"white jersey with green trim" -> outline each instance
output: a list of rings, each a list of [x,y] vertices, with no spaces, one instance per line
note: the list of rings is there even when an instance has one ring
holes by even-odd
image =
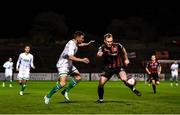
[[[27,54],[25,53],[21,53],[19,56],[16,66],[17,69],[29,69],[30,71],[30,67],[34,67],[33,60],[33,55],[29,53]]]
[[[70,40],[66,45],[63,51],[60,56],[58,61],[56,65],[58,67],[56,68],[63,67],[72,67],[72,60],[69,60],[68,57],[70,55],[75,55],[78,49],[77,44],[72,40]]]

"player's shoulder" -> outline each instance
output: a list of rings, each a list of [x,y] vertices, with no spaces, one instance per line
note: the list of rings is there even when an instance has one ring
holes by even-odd
[[[21,56],[25,55],[25,53],[20,53],[19,56]]]
[[[29,56],[32,57],[33,57],[33,54],[29,53]]]
[[[123,45],[122,44],[118,42],[114,42],[113,45],[118,46],[120,46],[122,49]]]

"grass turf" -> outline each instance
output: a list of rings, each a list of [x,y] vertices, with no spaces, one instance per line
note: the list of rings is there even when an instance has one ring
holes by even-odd
[[[130,89],[126,87],[121,81],[116,82],[112,81],[108,82],[105,86],[104,103],[96,103],[97,97],[97,91],[98,81],[94,81],[90,82],[84,81],[80,82],[76,87],[69,92],[70,102],[65,102],[63,97],[60,93],[62,89],[52,96],[51,101],[48,105],[45,105],[43,98],[54,86],[56,82],[54,81],[28,81],[27,87],[25,90],[25,94],[22,96],[19,95],[20,86],[17,83],[13,82],[13,87],[9,88],[8,86],[4,87],[5,88],[0,87],[0,113],[3,114],[180,114],[180,87],[170,87],[170,82],[162,82],[157,88],[157,94],[153,94],[152,88],[143,82],[138,82],[136,88],[141,91],[143,95],[139,97],[132,93]]]

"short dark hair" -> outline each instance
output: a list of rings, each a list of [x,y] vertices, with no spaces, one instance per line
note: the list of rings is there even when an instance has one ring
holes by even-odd
[[[111,33],[107,33],[104,35],[104,39],[108,38],[113,37]]]
[[[75,32],[73,37],[76,38],[78,36],[85,36],[85,33],[81,31],[77,31]]]

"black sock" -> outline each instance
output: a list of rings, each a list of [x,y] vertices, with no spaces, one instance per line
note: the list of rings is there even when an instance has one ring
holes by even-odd
[[[125,85],[131,89],[132,90],[134,90],[134,86],[133,85],[129,85],[126,81],[123,81]]]
[[[104,88],[99,86],[98,87],[98,93],[99,99],[103,99],[104,92]]]
[[[153,90],[155,94],[156,92],[156,87],[157,86],[153,85]]]

